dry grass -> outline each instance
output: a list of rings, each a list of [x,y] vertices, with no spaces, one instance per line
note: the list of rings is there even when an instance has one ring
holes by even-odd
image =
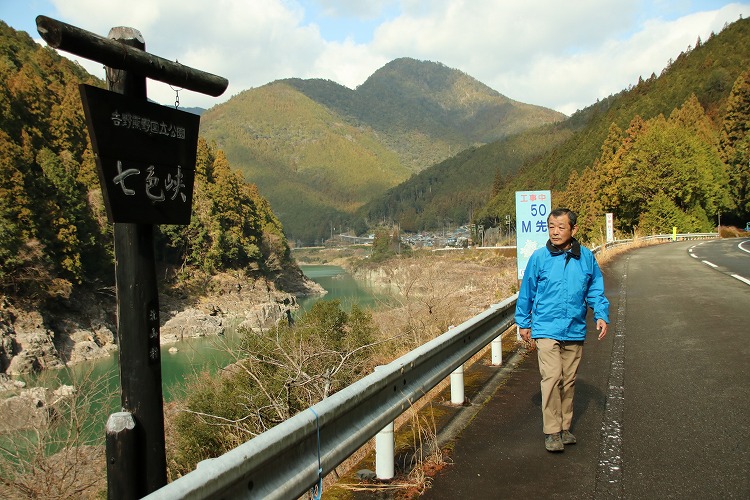
[[[633,249],[662,244],[662,241],[654,240],[645,240],[637,238],[631,242],[612,248],[602,248],[596,255],[597,261],[601,268],[613,259],[613,258]]]
[[[496,303],[513,294],[517,289],[515,259],[486,253],[482,255],[460,252],[448,254],[422,253],[410,258],[392,260],[373,268],[359,269],[356,273],[357,277],[366,279],[392,292],[388,307],[379,308],[372,314],[383,338],[394,339],[381,354],[380,363],[387,363],[487,309],[491,304]]]
[[[720,237],[723,238],[749,237],[750,237],[750,232],[738,228],[733,226],[720,226],[719,231]]]
[[[75,498],[87,499],[100,497],[106,490],[106,465],[104,447],[96,444],[99,440],[94,429],[96,422],[106,418],[107,401],[112,397],[108,376],[93,377],[90,371],[80,378],[76,391],[45,406],[50,416],[32,429],[11,432],[2,436],[0,443],[0,498],[39,498],[52,499]],[[92,407],[100,408],[93,418],[89,415]]]

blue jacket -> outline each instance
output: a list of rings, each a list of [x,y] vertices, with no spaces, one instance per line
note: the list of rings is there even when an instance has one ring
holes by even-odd
[[[515,314],[516,322],[520,328],[531,328],[531,338],[549,338],[562,341],[584,341],[586,334],[586,321],[587,307],[593,308],[595,319],[602,319],[609,324],[609,303],[604,294],[604,283],[602,273],[594,256],[591,251],[582,246],[574,238],[572,247],[567,251],[558,250],[549,240],[546,247],[537,249],[529,259],[522,281]]]

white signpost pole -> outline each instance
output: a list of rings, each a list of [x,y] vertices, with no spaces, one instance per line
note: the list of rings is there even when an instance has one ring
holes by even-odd
[[[614,242],[614,230],[613,213],[606,213],[606,243],[610,243]]]

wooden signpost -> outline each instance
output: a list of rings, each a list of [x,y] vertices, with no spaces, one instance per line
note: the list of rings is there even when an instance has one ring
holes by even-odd
[[[80,85],[82,99],[108,215],[110,222],[154,224],[189,224],[190,220],[199,124],[199,116],[86,85]]]
[[[50,46],[105,64],[109,91],[81,85],[81,94],[109,220],[114,223],[115,270],[117,294],[117,325],[122,411],[112,415],[107,424],[108,499],[141,498],[167,483],[160,351],[159,306],[154,256],[153,224],[189,224],[190,219],[199,122],[199,116],[147,102],[146,77],[214,96],[222,95],[228,84],[226,79],[172,62],[145,52],[145,44],[138,30],[123,27],[113,28],[106,38],[44,16],[36,18],[38,32]]]

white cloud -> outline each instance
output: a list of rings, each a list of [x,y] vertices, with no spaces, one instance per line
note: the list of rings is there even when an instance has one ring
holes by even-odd
[[[111,26],[124,25],[138,28],[145,37],[148,52],[230,79],[230,89],[219,98],[181,91],[181,105],[209,107],[245,89],[287,77],[328,78],[353,89],[387,61],[404,56],[440,62],[467,73],[515,100],[551,107],[569,114],[637,82],[638,76],[648,77],[653,71],[657,74],[700,36],[705,41],[712,30],[718,33],[724,24],[750,12],[750,4],[728,4],[708,11],[679,16],[674,4],[613,0],[580,0],[568,3],[557,0],[527,0],[521,3],[502,0],[382,0],[370,2],[353,2],[346,0],[146,0],[52,0],[62,20],[105,36]],[[363,43],[328,40],[320,28],[336,21],[363,28],[372,25],[359,23],[359,19],[385,19]],[[149,97],[164,103],[174,103],[174,92],[166,85],[149,82]],[[103,75],[100,65],[88,63],[94,74]]]
[[[369,19],[378,17],[383,10],[399,2],[396,0],[371,0],[363,1],[341,0],[309,0],[300,2],[307,8],[313,8],[320,7],[323,14],[329,17],[339,18],[354,17],[360,19]]]

